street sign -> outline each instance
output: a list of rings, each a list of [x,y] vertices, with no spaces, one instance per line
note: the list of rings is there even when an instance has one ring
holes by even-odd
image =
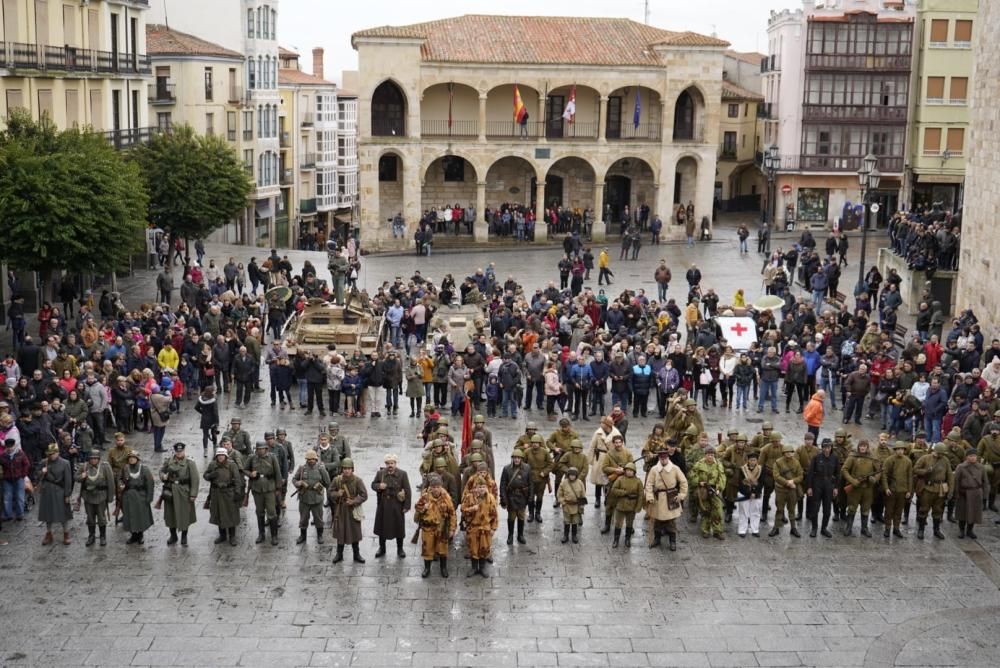
[[[880,209],[879,205],[876,203],[874,203],[870,205],[870,212],[874,214],[878,213]]]
[[[792,188],[789,184],[784,184],[781,189],[782,193],[787,195],[791,192]]]

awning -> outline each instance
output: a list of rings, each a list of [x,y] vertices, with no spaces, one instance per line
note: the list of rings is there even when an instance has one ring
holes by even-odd
[[[265,198],[267,199],[257,200],[255,204],[256,213],[256,217],[262,219],[272,218],[274,214],[273,203],[273,198]]]
[[[340,215],[334,215],[334,219],[338,222],[346,224],[353,224],[352,218],[350,214],[344,214]]]
[[[922,174],[918,172],[915,172],[918,183],[933,184],[949,184],[958,185],[964,183],[964,175],[936,174]]]

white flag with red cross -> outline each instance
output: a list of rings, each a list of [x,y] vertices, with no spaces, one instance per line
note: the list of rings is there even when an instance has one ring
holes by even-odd
[[[721,331],[722,336],[733,349],[735,351],[744,351],[749,349],[752,343],[757,342],[757,337],[755,324],[752,318],[748,317],[737,317],[720,316],[715,319]]]

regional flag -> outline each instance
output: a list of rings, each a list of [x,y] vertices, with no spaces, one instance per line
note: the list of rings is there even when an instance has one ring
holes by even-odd
[[[633,116],[633,123],[634,129],[638,129],[640,122],[641,103],[640,92],[640,88],[636,87],[636,91],[635,104]]]
[[[573,123],[575,119],[576,101],[575,103],[576,93],[575,84],[572,88],[569,99],[565,107],[562,117],[569,122]]]
[[[514,84],[514,107],[513,114],[515,124],[520,124],[527,114],[527,111],[523,103],[517,84]]]

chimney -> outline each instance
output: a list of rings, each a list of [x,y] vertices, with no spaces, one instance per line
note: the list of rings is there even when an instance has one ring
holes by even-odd
[[[312,49],[313,59],[312,72],[315,77],[324,78],[324,49],[320,47],[317,47]]]

